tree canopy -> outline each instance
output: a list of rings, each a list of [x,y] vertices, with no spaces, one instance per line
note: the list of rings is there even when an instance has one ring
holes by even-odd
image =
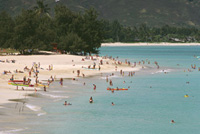
[[[17,50],[24,54],[26,50],[53,50],[53,44],[57,44],[58,50],[74,54],[81,54],[98,53],[98,49],[101,45],[102,42],[200,42],[200,30],[194,27],[173,27],[166,25],[159,27],[150,27],[145,24],[135,27],[127,27],[120,24],[118,20],[113,21],[111,22],[103,19],[99,19],[98,14],[94,8],[87,9],[83,12],[74,12],[70,10],[70,9],[63,5],[57,4],[54,9],[54,16],[50,17],[48,13],[49,9],[47,4],[44,4],[44,0],[37,0],[37,5],[32,9],[26,10],[22,10],[18,16],[12,18],[8,13],[4,12],[0,12],[0,48],[12,48]]]

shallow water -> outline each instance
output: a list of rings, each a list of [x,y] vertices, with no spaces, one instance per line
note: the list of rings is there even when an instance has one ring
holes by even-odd
[[[137,47],[101,47],[101,55],[107,55],[115,57],[119,55],[119,59],[123,61],[127,59],[132,62],[136,61],[136,62],[147,59],[151,61],[150,65],[146,63],[144,64],[150,68],[143,69],[134,76],[129,78],[126,71],[125,77],[120,76],[119,73],[115,73],[115,76],[108,78],[113,80],[114,87],[129,88],[128,91],[115,91],[113,94],[105,89],[109,86],[105,79],[106,75],[89,78],[81,79],[74,81],[66,79],[62,88],[58,82],[54,82],[48,90],[48,92],[38,92],[38,97],[32,99],[27,103],[32,112],[27,115],[26,118],[17,123],[10,124],[10,129],[4,125],[4,129],[0,129],[0,131],[6,133],[4,130],[12,131],[8,133],[63,133],[78,134],[82,133],[93,134],[117,134],[128,134],[132,133],[137,134],[167,134],[171,133],[192,134],[198,134],[200,131],[199,124],[200,126],[200,109],[199,105],[200,99],[200,86],[199,81],[200,75],[200,71],[192,69],[192,72],[183,72],[189,68],[191,64],[195,64],[200,68],[200,61],[193,55],[200,55],[200,46],[188,46],[184,47],[180,46],[176,47],[166,46],[162,47],[158,46]],[[160,69],[157,69],[153,63],[155,60],[160,64]],[[63,104],[65,100],[73,104],[69,106],[64,106]],[[90,105],[89,99],[92,95],[94,103]],[[97,90],[93,90],[93,83],[97,84]],[[186,93],[190,96],[187,98],[183,97]],[[176,120],[174,124],[170,123],[171,120]],[[110,105],[112,101],[116,104],[114,106]],[[83,85],[84,81],[87,85]],[[6,122],[8,126],[10,123]],[[189,81],[189,84],[185,83]]]

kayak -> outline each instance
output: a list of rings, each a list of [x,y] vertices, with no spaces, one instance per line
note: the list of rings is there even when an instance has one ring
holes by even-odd
[[[40,84],[35,84],[36,87],[45,87],[43,86],[50,87],[48,85]]]
[[[188,95],[184,95],[185,98],[186,96],[186,98],[190,96]]]
[[[8,82],[9,85],[20,86],[30,87],[34,87],[34,85],[30,84],[22,84],[24,83],[21,84],[17,83],[19,84],[16,83]]]
[[[107,88],[107,90],[129,90],[126,88],[117,88],[119,89],[115,88]]]
[[[18,84],[23,84],[25,82],[22,80],[10,80],[7,82],[11,83]]]
[[[11,82],[15,83],[18,82],[16,83],[21,82],[25,82],[22,80],[10,80],[7,82]]]

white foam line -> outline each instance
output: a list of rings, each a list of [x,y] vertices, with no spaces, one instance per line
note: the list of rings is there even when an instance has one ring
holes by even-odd
[[[68,98],[68,96],[61,96],[48,94],[40,93],[42,95],[47,96],[53,98]]]
[[[40,111],[41,109],[41,107],[33,105],[27,104],[26,103],[26,107],[27,107],[33,111]]]
[[[25,130],[26,129],[14,129],[12,130],[0,131],[0,134],[10,134],[18,132]]]
[[[37,116],[47,115],[46,114],[46,112],[41,113],[37,114]]]
[[[155,72],[158,73],[170,72],[173,70],[170,69],[165,69],[167,70],[162,70]]]
[[[112,76],[108,76],[108,78],[121,78],[123,76],[119,76],[116,75]],[[106,77],[102,77],[99,79],[106,79]]]

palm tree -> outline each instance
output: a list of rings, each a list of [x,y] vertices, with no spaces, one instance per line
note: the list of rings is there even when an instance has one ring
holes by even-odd
[[[41,16],[45,14],[49,17],[50,17],[49,12],[47,12],[51,9],[48,7],[48,4],[44,4],[44,0],[37,0],[37,6],[34,7],[35,10],[37,14]]]

